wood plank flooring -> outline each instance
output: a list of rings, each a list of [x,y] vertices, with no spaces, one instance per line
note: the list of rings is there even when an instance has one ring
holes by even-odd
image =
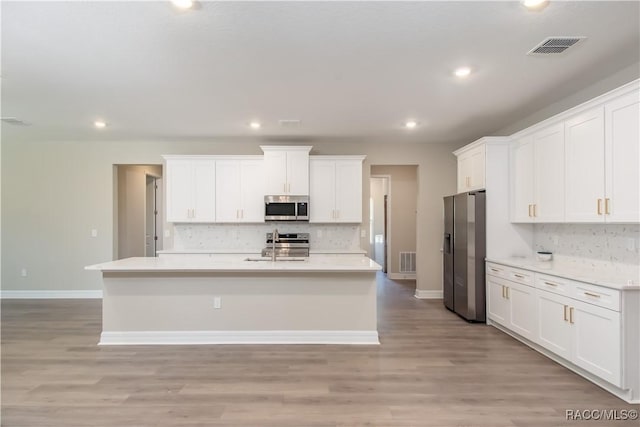
[[[485,325],[469,324],[443,308],[441,301],[415,300],[413,284],[390,281],[378,276],[380,346],[263,345],[185,346],[139,346],[97,347],[101,325],[101,300],[2,300],[1,425],[62,427],[181,426],[405,426],[626,426],[639,426],[638,421],[565,421],[566,409],[638,409],[638,405],[629,405],[495,329]]]

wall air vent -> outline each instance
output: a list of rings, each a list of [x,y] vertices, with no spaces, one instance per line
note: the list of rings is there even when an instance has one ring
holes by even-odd
[[[527,51],[527,55],[541,55],[558,54],[562,53],[570,47],[571,47],[587,37],[579,37],[550,37],[544,40],[528,52]]]
[[[15,117],[2,117],[0,120],[4,123],[19,126],[28,126],[31,124],[26,122],[25,122]]]
[[[301,121],[298,119],[282,119],[278,121],[280,127],[285,128],[299,128],[301,125]]]

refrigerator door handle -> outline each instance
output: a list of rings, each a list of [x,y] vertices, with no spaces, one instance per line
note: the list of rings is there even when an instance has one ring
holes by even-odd
[[[445,254],[451,254],[451,234],[449,233],[445,233],[444,236],[443,249]]]

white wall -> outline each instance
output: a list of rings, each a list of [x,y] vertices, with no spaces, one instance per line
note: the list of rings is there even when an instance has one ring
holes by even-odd
[[[97,272],[83,271],[84,266],[109,260],[113,258],[114,190],[113,164],[160,164],[162,154],[262,154],[259,145],[266,143],[260,140],[190,141],[103,141],[37,142],[11,141],[3,137],[2,170],[2,288],[8,290],[101,290],[101,279]],[[441,289],[441,269],[440,238],[442,231],[441,196],[455,192],[455,157],[451,154],[454,149],[470,141],[463,141],[459,144],[423,144],[405,143],[400,138],[383,143],[342,140],[304,141],[314,147],[311,154],[367,154],[363,167],[363,209],[364,229],[368,231],[370,165],[418,165],[417,246],[418,257],[417,288],[422,289]],[[369,233],[360,242],[362,248],[368,249]],[[27,268],[28,277],[20,277],[21,268]],[[91,229],[98,229],[98,237],[91,238]],[[165,240],[165,248],[172,248],[172,242]]]

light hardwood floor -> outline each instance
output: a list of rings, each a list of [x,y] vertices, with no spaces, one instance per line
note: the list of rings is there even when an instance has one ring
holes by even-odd
[[[469,324],[443,308],[441,301],[416,300],[412,284],[395,282],[379,278],[379,318],[380,346],[265,345],[179,346],[141,346],[97,347],[101,324],[101,302],[97,300],[2,300],[2,426],[95,426],[349,426],[579,426],[639,426],[638,422],[565,421],[565,409],[639,409],[629,405],[486,324]]]

